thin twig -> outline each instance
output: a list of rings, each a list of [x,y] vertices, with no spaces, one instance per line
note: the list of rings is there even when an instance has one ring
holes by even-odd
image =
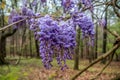
[[[108,29],[104,29],[105,31],[110,33],[112,35],[116,37],[120,37],[119,36],[115,31],[113,32]]]
[[[114,55],[116,50],[114,50],[111,56],[110,60],[103,68],[95,77],[90,80],[96,80],[98,77],[99,76],[101,75],[103,71],[107,68],[110,63],[112,62],[113,58]],[[115,45],[115,44],[114,43],[114,45]]]
[[[103,68],[93,79],[90,80],[96,80],[97,77],[98,79],[98,75],[99,77],[102,73],[108,66],[112,61],[113,59],[113,55],[115,54],[112,54],[112,56],[110,60]]]

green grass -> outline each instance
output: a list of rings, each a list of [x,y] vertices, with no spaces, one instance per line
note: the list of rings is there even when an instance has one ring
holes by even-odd
[[[31,71],[35,70],[33,69],[34,65],[36,67],[41,67],[42,65],[41,60],[39,59],[26,59],[22,58],[22,59],[18,65],[6,65],[0,66],[0,80],[27,80],[27,76],[29,75],[30,71]],[[33,67],[30,67],[31,66]]]
[[[11,66],[4,66],[0,67],[0,80],[18,80],[18,79],[20,76],[20,72],[19,72],[22,67],[18,66],[13,66],[9,65]]]
[[[42,70],[43,66],[43,63],[42,65],[41,59],[34,58],[30,59],[31,58],[27,59],[26,59],[22,57],[22,58],[19,64],[17,65],[13,65],[5,66],[7,65],[1,66],[0,67],[0,80],[28,80],[28,76],[32,71],[33,73],[35,68],[41,68]],[[89,69],[87,70],[91,72],[97,72],[95,71],[99,72],[102,68],[104,65],[98,64],[96,64],[96,65]],[[79,69],[80,70],[81,70],[86,67],[89,63],[88,60],[80,60]],[[110,67],[109,67],[103,72],[105,73],[109,73],[107,74],[111,73],[115,73],[116,71],[118,72],[117,68],[115,69],[113,69],[114,66]],[[66,62],[69,68],[73,69],[74,65],[74,60],[67,60],[67,62]],[[54,67],[54,68],[58,68],[59,67],[56,60],[54,59],[52,63]]]
[[[0,66],[0,80],[27,80],[26,75],[27,77],[30,73],[31,72],[33,71],[35,67],[43,68],[43,63],[42,65],[41,59],[31,58],[33,59],[26,59],[22,57],[22,58],[19,64],[17,65],[10,65],[6,66],[8,65]],[[74,62],[71,60],[67,60],[67,66],[68,64],[69,68],[73,68],[73,66]],[[57,68],[59,67],[56,60],[54,59],[52,63],[54,67],[58,67]],[[17,59],[17,57],[13,58],[8,57],[6,58],[12,60],[13,59]]]

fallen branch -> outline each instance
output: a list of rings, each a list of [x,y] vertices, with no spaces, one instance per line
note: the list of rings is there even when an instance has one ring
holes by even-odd
[[[114,56],[116,50],[115,49],[111,55],[110,61],[106,64],[100,72],[93,78],[90,80],[95,80],[99,77],[97,76],[100,76],[102,73],[112,61],[113,60],[113,56]],[[119,44],[115,42],[114,45],[117,44]],[[116,41],[117,41],[117,40],[116,39]]]
[[[72,78],[71,80],[75,80],[75,79],[89,68],[103,59],[109,56],[110,55],[120,47],[120,43],[118,43],[114,45],[112,49],[107,52],[103,55],[99,57],[94,61],[90,64],[77,74],[73,77]]]
[[[110,60],[103,68],[93,79],[90,80],[95,80],[99,77],[97,76],[100,76],[102,73],[112,61],[113,59],[114,54],[113,54]]]

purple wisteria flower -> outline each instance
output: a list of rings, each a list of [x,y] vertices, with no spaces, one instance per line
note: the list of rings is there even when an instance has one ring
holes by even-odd
[[[27,6],[28,2],[28,0],[22,0],[22,2],[23,6]]]
[[[30,19],[31,17],[35,16],[34,12],[30,9],[25,6],[23,6],[21,10],[21,12],[17,12],[13,9],[10,14],[8,21],[9,25],[10,24],[17,21],[21,20],[25,18],[30,18],[28,20],[25,20],[18,23],[14,25],[14,28],[20,28],[18,27],[23,26],[27,23],[30,24]]]
[[[22,19],[23,19],[25,18],[21,15],[19,15],[21,14],[17,12],[13,9],[10,14],[8,21],[9,25],[10,24],[14,22],[16,22]],[[14,25],[14,29],[20,28],[19,27],[24,25],[25,23],[25,21],[22,21]]]
[[[62,0],[62,5],[64,9],[65,12],[68,11],[72,10],[74,8],[73,12],[71,12],[71,18],[65,21],[63,19],[63,17],[62,17],[58,20],[53,19],[51,16],[47,15],[40,17],[39,18],[40,14],[36,14],[30,9],[26,7],[28,6],[23,6],[21,10],[21,13],[17,13],[17,12],[13,10],[10,15],[9,19],[9,23],[15,22],[25,18],[26,20],[25,20],[21,22],[16,24],[15,27],[17,28],[20,26],[22,26],[27,23],[28,26],[29,24],[29,29],[33,31],[35,38],[35,39],[39,41],[39,51],[41,59],[43,64],[46,69],[50,69],[52,66],[52,61],[55,56],[58,64],[61,68],[63,70],[66,68],[68,68],[66,64],[66,60],[68,59],[72,59],[72,56],[74,52],[76,45],[76,26],[79,26],[82,32],[83,39],[85,37],[90,37],[91,39],[91,44],[93,40],[94,42],[94,36],[95,32],[94,29],[94,25],[91,18],[87,17],[84,13],[78,12],[78,9],[75,4],[75,0]],[[34,6],[37,4],[37,0],[34,0],[32,3],[33,7]],[[92,2],[84,2],[88,0],[84,0],[83,4],[87,4]],[[44,3],[48,0],[39,0]],[[103,22],[102,24],[104,25]]]
[[[71,10],[75,5],[74,0],[62,0],[61,5],[63,6],[64,12]]]
[[[39,0],[43,3],[44,3],[48,0]]]
[[[32,6],[36,6],[37,4],[37,0],[33,0],[31,4]]]
[[[35,13],[30,9],[24,6],[23,6],[21,11],[23,16],[31,17],[35,15]]]
[[[10,13],[8,20],[8,22],[10,25],[13,21],[13,17],[18,15],[18,12],[17,14],[16,10],[13,9]]]
[[[45,16],[40,18],[35,21],[35,22],[39,23],[37,24],[35,23],[31,24],[31,25],[30,29],[35,32],[33,33],[36,35],[36,39],[40,42],[39,45],[39,49],[40,55],[42,59],[43,64],[45,68],[50,69],[52,66],[51,62],[53,61],[53,58],[56,54],[56,59],[58,63],[62,70],[65,70],[63,69],[67,68],[66,61],[66,59],[72,59],[72,56],[70,56],[74,53],[74,49],[76,45],[76,41],[75,36],[76,38],[76,32],[74,28],[71,24],[73,24],[71,19],[67,21],[63,21],[57,22],[59,21],[54,20],[48,15]],[[39,30],[37,29],[36,31],[37,25],[39,29]],[[33,21],[34,23],[34,20],[32,20]]]
[[[88,8],[92,13],[93,11],[93,7],[92,0],[81,0],[81,3],[85,6],[83,7]]]
[[[101,27],[105,27],[106,25],[106,20],[105,19],[101,19],[100,21],[99,19],[99,24]]]
[[[95,31],[94,29],[94,25],[92,19],[86,16],[84,13],[76,12],[73,16],[73,18],[74,24],[79,26],[82,32],[83,39],[85,37],[90,37],[91,38],[91,42],[93,45]]]

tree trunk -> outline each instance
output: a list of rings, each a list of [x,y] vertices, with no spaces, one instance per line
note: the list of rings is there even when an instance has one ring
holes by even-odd
[[[7,37],[12,36],[16,31],[16,29],[13,29],[12,32],[9,32],[5,33],[5,31],[2,31],[0,34],[0,64],[5,64],[6,62],[5,63],[6,51],[6,41]],[[5,24],[4,17],[5,19],[4,12],[4,11],[1,7],[0,11],[0,15],[1,13],[0,18],[0,28],[5,26]],[[2,1],[3,0],[0,1],[1,3]],[[17,1],[18,0],[16,0],[16,1]],[[16,3],[16,5],[17,5],[17,4]]]
[[[39,58],[39,47],[38,42],[39,41],[35,40],[36,51],[37,53],[36,57]]]
[[[83,41],[81,39],[80,44],[80,49],[81,57],[83,60],[84,55],[83,54]]]
[[[107,37],[107,33],[105,31],[103,34],[103,46],[102,53],[104,54],[106,51]],[[103,59],[102,62],[104,65],[106,63],[106,59]]]
[[[115,54],[116,58],[116,61],[119,61],[119,56],[116,52]]]
[[[5,63],[6,51],[6,47],[5,49],[6,45],[6,39],[2,37],[1,36],[0,45],[0,64],[4,64]]]
[[[12,33],[9,32],[5,34],[2,34],[0,40],[0,64],[5,64],[6,51],[6,41],[7,37],[12,36],[16,31],[16,29],[14,29]]]
[[[96,34],[95,38],[96,36],[95,47],[95,57],[93,58],[97,59],[98,55],[98,26],[96,26]]]
[[[5,52],[6,54],[5,47],[5,40],[6,40],[3,36],[2,34],[4,34],[4,31],[2,31],[0,35],[0,64],[4,64],[5,63],[5,59],[3,58],[6,56]],[[3,9],[0,9],[0,15],[1,13],[0,18],[0,28],[4,26],[4,13]],[[0,2],[2,2],[1,0]]]
[[[31,31],[29,31],[29,42],[30,46],[29,48],[30,54],[31,59],[32,57],[32,38]]]
[[[104,31],[103,34],[103,45],[102,52],[103,54],[106,53],[107,40],[107,33],[108,32]],[[104,27],[103,25],[104,29],[105,30],[107,29],[107,10],[106,8],[105,17],[105,24]],[[104,65],[106,63],[106,59],[103,59],[102,62]]]
[[[79,57],[79,51],[80,39],[80,29],[77,29],[77,35],[76,39],[77,45],[75,51],[75,58],[74,56],[75,61],[74,65],[74,69],[77,70],[79,69],[79,59],[80,55]]]

